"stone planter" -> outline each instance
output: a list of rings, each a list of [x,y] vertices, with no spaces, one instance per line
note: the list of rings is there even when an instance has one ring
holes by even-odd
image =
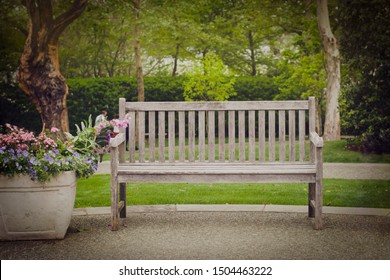
[[[63,239],[69,226],[73,210],[76,192],[76,177],[75,172],[65,172],[44,183],[34,182],[27,176],[13,176],[15,177],[0,176],[0,240],[25,240],[48,239]]]

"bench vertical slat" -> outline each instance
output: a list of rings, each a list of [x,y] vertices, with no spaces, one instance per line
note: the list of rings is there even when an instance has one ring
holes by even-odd
[[[133,111],[129,112],[129,141],[128,145],[129,151],[129,161],[130,163],[134,163],[135,161],[135,138],[135,113],[136,112]]]
[[[138,140],[139,158],[139,162],[144,163],[145,161],[145,112],[138,112]]]
[[[229,135],[228,134],[229,140],[229,144],[228,148],[229,152],[229,161],[231,162],[235,161],[235,111],[230,111],[228,112],[229,122],[228,127],[229,127],[228,131]]]
[[[274,110],[270,110],[268,113],[269,117],[269,157],[269,161],[273,162],[274,160],[275,162],[275,112]]]
[[[249,136],[249,160],[250,162],[254,162],[255,160],[255,120],[255,111],[249,111],[248,113],[249,117],[248,115]]]
[[[195,160],[195,112],[193,111],[189,111],[188,114],[188,136],[189,140],[188,154],[189,152],[188,158],[190,162],[194,162]]]
[[[179,114],[179,162],[184,162],[185,160],[185,113],[184,111],[180,111]]]
[[[213,111],[209,111],[208,114],[208,141],[209,151],[208,149],[209,155],[209,159],[208,157],[209,162],[215,162],[215,112]]]
[[[289,110],[289,161],[295,161],[295,110]]]
[[[126,109],[126,99],[124,98],[120,98],[119,101],[119,119],[121,120],[125,119]],[[126,141],[124,141],[119,147],[119,162],[123,163],[124,162],[126,161]],[[119,132],[125,134],[126,134],[126,128],[119,128]]]
[[[169,162],[171,162],[171,163],[175,161],[175,112],[173,111],[169,111],[168,114],[168,137],[169,155]]]
[[[198,130],[199,156],[199,160],[200,162],[204,162],[205,160],[205,111],[199,111],[198,114]]]
[[[165,112],[163,111],[159,111],[158,116],[159,129],[158,132],[159,150],[159,162],[163,163],[164,161],[165,163]]]
[[[225,160],[225,111],[218,111],[218,129],[219,147],[219,161],[224,162]]]
[[[312,132],[315,132],[315,119],[316,115],[315,108],[315,98],[313,97],[309,97],[309,139]],[[314,145],[310,144],[310,162],[313,163],[314,163],[315,156],[315,152]]]
[[[243,162],[244,161],[246,160],[245,147],[245,131],[246,127],[245,124],[245,111],[239,111],[239,161]]]
[[[265,120],[265,111],[259,111],[258,117],[259,133],[259,160],[260,162],[264,162],[265,160]]]
[[[303,110],[299,110],[299,161],[303,162],[305,159],[305,111]]]
[[[155,162],[155,113],[154,111],[150,111],[148,114],[149,118],[149,158],[149,162]]]
[[[286,120],[285,119],[285,112],[284,110],[280,110],[278,113],[279,117],[279,161],[283,161],[282,162],[286,160],[286,147],[285,136],[286,138],[285,124]]]

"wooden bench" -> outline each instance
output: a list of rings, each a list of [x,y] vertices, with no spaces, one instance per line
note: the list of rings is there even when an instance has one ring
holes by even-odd
[[[118,230],[119,218],[126,218],[126,182],[195,182],[238,183],[251,182],[255,183],[274,182],[308,182],[308,215],[314,218],[314,229],[322,229],[322,184],[323,172],[322,153],[323,141],[315,131],[315,99],[311,96],[308,100],[298,101],[200,102],[127,102],[122,97],[119,101],[119,111],[120,119],[127,117],[129,121],[128,133],[128,154],[126,155],[126,140],[125,129],[122,129],[118,136],[110,140],[111,166],[111,192],[112,230]],[[310,145],[308,153],[305,148]]]

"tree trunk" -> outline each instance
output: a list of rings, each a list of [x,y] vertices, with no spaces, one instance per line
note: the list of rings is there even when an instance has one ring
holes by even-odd
[[[176,43],[176,47],[174,57],[173,56],[174,60],[174,65],[173,69],[172,74],[173,77],[177,75],[178,57],[179,59],[180,44],[178,43]],[[177,40],[178,42],[178,38],[176,38]]]
[[[55,127],[60,129],[60,137],[64,137],[64,132],[69,131],[68,114],[66,103],[66,99],[68,92],[68,87],[64,78],[60,71],[58,53],[58,41],[59,37],[68,25],[81,15],[88,1],[86,0],[76,0],[68,10],[53,20],[51,1],[41,1],[27,0],[23,2],[27,9],[29,16],[29,31],[21,58],[18,70],[18,78],[20,87],[29,98],[41,116],[43,128],[49,129]]]
[[[340,122],[339,105],[338,101],[340,92],[340,64],[338,43],[331,30],[329,19],[327,0],[317,0],[317,11],[319,31],[326,58],[327,84],[326,97],[326,112],[325,119],[324,140],[340,140]]]
[[[138,101],[142,102],[145,100],[144,91],[144,86],[143,73],[141,55],[140,34],[140,28],[139,23],[141,4],[141,0],[133,0],[134,10],[135,19],[134,30],[135,41],[134,42],[135,57],[136,63],[137,87],[138,91]]]
[[[315,103],[316,109],[316,115],[317,113],[316,120],[316,132],[320,135],[322,136],[323,129],[322,124],[322,109],[321,102],[322,104],[321,98],[316,98],[316,105]]]
[[[248,33],[249,46],[250,50],[251,69],[251,75],[253,76],[257,76],[256,63],[255,46],[253,38],[253,35],[251,29]]]

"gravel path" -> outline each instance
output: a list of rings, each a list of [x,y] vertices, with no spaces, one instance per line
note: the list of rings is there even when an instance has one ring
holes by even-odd
[[[124,221],[126,225],[116,232],[111,232],[109,228],[110,217],[107,215],[73,216],[70,228],[64,240],[50,241],[26,241],[0,242],[0,259],[94,259],[139,259],[248,259],[367,259],[390,259],[390,216],[335,215],[331,214],[324,214],[325,228],[320,231],[312,230],[311,220],[302,213],[227,212],[155,212],[153,213],[131,213]]]

